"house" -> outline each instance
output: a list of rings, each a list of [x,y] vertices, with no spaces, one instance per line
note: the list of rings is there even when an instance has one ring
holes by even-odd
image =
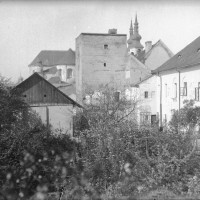
[[[199,37],[193,41],[175,55],[170,59],[162,65],[153,71],[153,74],[159,76],[160,82],[160,107],[159,111],[161,126],[163,122],[169,122],[173,114],[173,110],[178,110],[184,106],[184,100],[195,100],[195,104],[200,107],[200,37]]]
[[[56,131],[69,134],[69,135],[73,136],[73,110],[74,106],[81,107],[81,106],[53,85],[40,75],[37,73],[35,73],[15,87],[15,89],[22,97],[27,104],[29,104],[32,109],[38,113],[42,120],[44,124],[48,126],[52,126],[53,130]]]

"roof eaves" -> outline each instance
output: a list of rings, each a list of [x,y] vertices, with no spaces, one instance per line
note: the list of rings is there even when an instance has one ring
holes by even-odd
[[[191,64],[192,65],[187,65],[180,67],[175,67],[168,69],[162,69],[164,70],[160,69],[162,70],[156,69],[157,70],[152,70],[152,74],[155,74],[161,72],[173,70],[179,70],[191,67],[196,67],[194,66],[200,65],[200,61],[199,63]]]

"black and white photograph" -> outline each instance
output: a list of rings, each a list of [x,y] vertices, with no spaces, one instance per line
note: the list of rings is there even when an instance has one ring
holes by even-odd
[[[200,200],[200,1],[190,0],[78,0],[26,0],[0,0],[0,200]]]

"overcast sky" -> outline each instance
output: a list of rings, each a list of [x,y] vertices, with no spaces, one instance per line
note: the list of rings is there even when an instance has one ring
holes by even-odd
[[[137,11],[139,26],[139,31],[142,38],[141,42],[144,46],[145,41],[150,40],[154,43],[160,39],[175,53],[176,53],[199,36],[200,36],[200,2],[196,1],[122,1],[105,1],[100,1],[35,1],[0,1],[0,74],[6,77],[10,77],[15,82],[21,73],[24,78],[28,77],[29,73],[28,66],[41,50],[67,50],[70,48],[75,49],[75,38],[82,32],[103,33],[107,33],[109,28],[117,28],[119,33],[124,33],[129,35],[130,18],[134,19]]]

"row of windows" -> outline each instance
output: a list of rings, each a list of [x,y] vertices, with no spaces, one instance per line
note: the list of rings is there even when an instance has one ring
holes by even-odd
[[[144,98],[153,98],[155,94],[155,91],[152,91],[150,95],[148,91],[145,91],[144,94]]]
[[[187,86],[187,82],[184,82],[183,85],[184,86],[180,88],[180,96],[186,96],[188,95]],[[196,101],[200,101],[200,82],[198,82],[198,87],[195,87],[195,99]],[[172,98],[176,99],[178,95],[177,94],[177,83],[174,83],[173,86],[173,94]],[[167,84],[165,84],[165,97],[169,96],[168,95],[168,91]]]

